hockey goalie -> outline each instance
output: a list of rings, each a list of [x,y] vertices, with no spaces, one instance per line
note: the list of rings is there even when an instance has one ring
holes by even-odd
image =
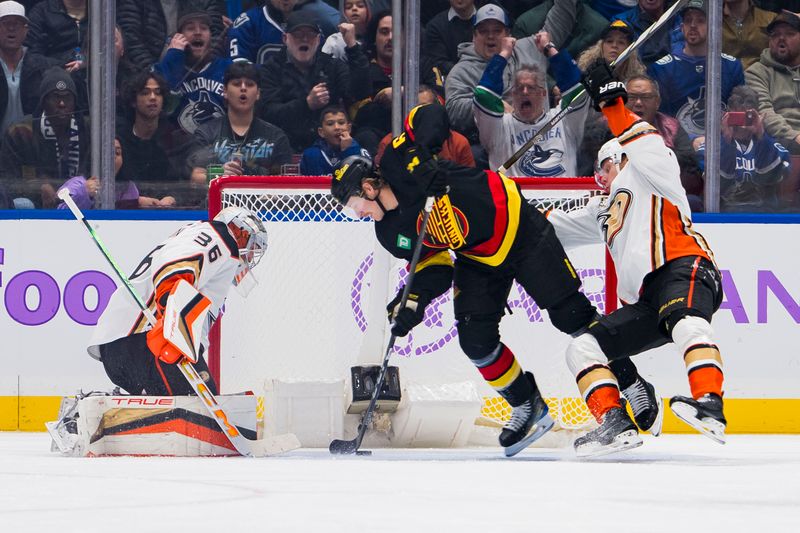
[[[232,285],[245,297],[256,282],[253,271],[267,249],[267,233],[261,221],[249,211],[239,207],[227,207],[212,220],[191,223],[181,228],[146,255],[129,277],[130,285],[144,303],[141,308],[134,298],[124,290],[116,290],[96,327],[87,352],[103,364],[105,372],[117,388],[113,394],[93,393],[63,400],[58,422],[47,423],[55,447],[64,454],[79,455],[120,454],[207,455],[236,454],[229,440],[214,421],[177,364],[184,358],[191,362],[212,394],[217,395],[217,387],[209,372],[204,356],[208,342],[208,333],[223,306]],[[256,398],[252,395],[236,395],[217,398],[230,420],[248,438],[256,438]],[[142,311],[146,305],[156,318],[154,326]]]

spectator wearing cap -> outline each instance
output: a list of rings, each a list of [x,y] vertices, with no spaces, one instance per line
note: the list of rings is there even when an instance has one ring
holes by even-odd
[[[28,19],[26,18],[24,6],[14,1],[2,1],[0,5],[0,62],[4,76],[0,78],[0,136],[12,124],[22,121],[24,116],[33,114],[40,99],[40,86],[43,72],[47,67],[56,65],[58,62],[32,52],[23,46],[28,30]]]
[[[620,20],[626,23],[633,31],[633,39],[636,39],[664,14],[667,6],[667,0],[639,0],[637,5],[616,15],[613,20]],[[672,21],[667,23],[650,36],[638,49],[638,55],[645,65],[649,65],[670,53],[672,35],[680,32],[680,17],[675,17]]]
[[[602,30],[599,40],[579,56],[577,63],[580,70],[585,72],[598,60],[602,58],[609,64],[617,59],[622,52],[633,42],[633,29],[621,20],[615,20]],[[603,144],[611,135],[604,117],[601,113],[593,109],[589,109],[586,119],[586,123],[580,144],[581,148],[578,153],[578,175],[593,175],[595,166],[595,158],[598,151]],[[614,67],[615,75],[621,80],[644,74],[646,69],[637,55],[633,53],[624,61]]]
[[[472,41],[473,19],[477,12],[475,5],[475,0],[449,0],[450,7],[434,16],[427,24],[423,36],[423,45],[420,50],[421,55],[426,55],[446,76],[458,60],[458,48],[461,43],[468,43]]]
[[[776,15],[771,12],[756,7],[751,0],[724,0],[723,11],[723,52],[739,59],[745,69],[757,61],[762,51],[768,47],[768,39],[766,33],[766,28]]]
[[[169,48],[162,61],[154,65],[153,70],[164,76],[168,83],[173,96],[179,101],[177,105],[170,114],[176,123],[186,134],[193,135],[198,126],[223,114],[223,74],[232,61],[225,57],[214,57],[210,32],[211,16],[204,12],[193,12],[182,16],[178,25],[178,32],[172,37]]]
[[[798,202],[797,191],[800,180],[800,107],[798,103],[798,79],[800,79],[800,16],[784,10],[767,27],[769,47],[762,52],[759,60],[746,71],[747,84],[754,89],[758,96],[758,109],[762,113],[765,131],[789,150],[792,155],[792,172],[790,178],[782,184],[782,200],[788,206],[795,206]]]
[[[227,108],[226,114],[203,125],[197,130],[188,163],[192,170],[192,180],[203,183],[207,180],[207,165],[222,165],[225,175],[252,175],[281,174],[281,166],[292,161],[292,151],[288,139],[281,129],[255,116],[256,105],[260,97],[260,76],[258,67],[246,62],[235,62],[225,71],[224,84],[224,96]]]
[[[690,0],[681,11],[681,29],[684,39],[684,44],[649,67],[648,74],[658,83],[662,101],[660,110],[671,116],[675,116],[690,136],[694,138],[705,135],[705,72],[708,44],[707,40],[708,30],[706,11],[706,4],[704,0]],[[744,83],[744,77],[741,62],[735,58],[723,53],[721,57],[721,102],[725,104],[733,88]],[[703,139],[695,140],[698,145]]]
[[[90,142],[88,120],[85,116],[75,114],[76,89],[73,80],[63,68],[56,66],[48,69],[43,75],[40,88],[41,100],[39,104],[40,114],[28,115],[20,122],[9,127],[4,137],[0,154],[0,175],[6,182],[14,197],[27,197],[38,207],[51,208],[56,206],[55,187],[74,176],[87,174]]]
[[[125,41],[128,58],[139,68],[148,69],[160,60],[171,45],[171,36],[180,30],[178,22],[186,13],[205,12],[210,18],[210,27],[212,38],[217,41],[223,33],[223,24],[222,17],[226,12],[225,0],[183,0],[179,2],[172,0],[117,0],[117,23],[121,28]]]
[[[263,104],[261,117],[281,128],[287,135],[294,151],[299,154],[316,140],[320,110],[329,105],[348,105],[364,96],[369,84],[369,68],[366,57],[352,59],[349,64],[322,53],[320,49],[321,31],[315,21],[302,12],[294,11],[287,17],[285,34],[283,40],[286,48],[269,58],[264,66],[264,77],[262,95]]]
[[[541,31],[545,31],[549,34],[554,45],[560,49],[565,49],[574,57],[578,57],[580,53],[598,39],[601,31],[608,25],[608,20],[591,8],[588,3],[578,0],[545,0],[521,14],[516,20],[511,34],[516,38],[523,38]]]
[[[504,10],[495,4],[486,4],[478,10],[474,21],[472,42],[459,45],[459,61],[455,64],[447,78],[445,87],[447,112],[452,128],[466,136],[473,147],[476,162],[484,158],[479,145],[478,133],[473,114],[473,93],[490,59],[500,51],[502,40],[510,35],[510,21]],[[524,38],[517,40],[512,54],[508,59],[502,75],[504,91],[503,97],[509,100],[516,70],[521,65],[535,65],[545,72],[548,67],[546,58],[537,48],[532,36]],[[545,111],[550,107],[545,103]]]
[[[89,26],[87,0],[43,0],[32,7],[29,16],[29,32],[25,43],[33,53],[37,53],[58,60],[69,73],[83,67],[81,56],[85,55],[81,50],[85,43]]]
[[[246,59],[257,64],[265,64],[270,55],[284,49],[283,36],[288,16],[295,11],[300,11],[307,20],[314,20],[324,39],[338,31],[338,25],[343,19],[337,10],[319,1],[304,2],[300,0],[267,0],[263,6],[257,6],[249,9],[236,18],[228,33],[230,56],[233,60]]]

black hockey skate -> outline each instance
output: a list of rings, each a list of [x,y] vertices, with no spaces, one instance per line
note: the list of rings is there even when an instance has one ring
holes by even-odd
[[[499,436],[500,445],[504,447],[504,453],[507,458],[515,455],[537,440],[553,427],[554,422],[548,413],[549,409],[541,396],[533,376],[530,372],[525,372],[525,377],[532,383],[534,392],[532,396],[522,404],[513,408],[511,419],[506,423]]]
[[[696,400],[689,397],[677,396],[670,399],[670,408],[678,418],[713,440],[721,444],[725,444],[725,429],[727,423],[723,413],[723,401],[721,397],[709,392]]]
[[[659,436],[661,433],[664,413],[663,408],[663,400],[656,392],[652,384],[638,377],[633,385],[621,391],[623,395],[621,402],[625,402],[630,404],[631,408],[636,424],[641,431],[648,431],[654,436]],[[622,403],[623,409],[626,405]]]
[[[616,406],[605,413],[602,424],[597,428],[578,438],[573,442],[577,457],[595,457],[626,450],[640,446],[642,441],[636,426],[630,418],[625,410]]]

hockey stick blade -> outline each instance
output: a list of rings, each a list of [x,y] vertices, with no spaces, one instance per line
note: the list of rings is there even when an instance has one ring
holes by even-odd
[[[370,455],[372,452],[358,451],[371,420],[373,413],[377,407],[377,400],[383,385],[389,361],[396,339],[396,335],[392,334],[389,340],[378,376],[375,382],[373,391],[367,408],[362,415],[356,438],[351,441],[335,439],[329,444],[329,453],[334,454],[349,454]],[[398,308],[403,309],[408,299],[416,268],[420,258],[428,223],[435,199],[431,196],[426,199],[424,213],[416,243],[408,269],[408,275]]]
[[[535,143],[539,142],[543,139],[545,134],[558,124],[568,113],[574,109],[572,103],[582,101],[585,90],[575,94],[571,102],[558,113],[551,118],[544,126],[532,135],[530,139],[521,147],[504,163],[498,168],[498,172],[505,174],[526,152],[532,148]],[[668,22],[676,12],[680,11],[690,0],[679,0],[668,9],[632,43],[609,65],[612,67],[623,62],[656,32]]]

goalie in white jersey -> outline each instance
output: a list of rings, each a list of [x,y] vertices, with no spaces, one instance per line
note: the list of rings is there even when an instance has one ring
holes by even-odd
[[[693,228],[686,194],[681,184],[679,167],[674,153],[667,147],[656,129],[628,110],[624,105],[627,95],[624,84],[616,80],[607,64],[601,60],[588,70],[583,81],[597,108],[602,110],[615,137],[601,148],[598,158],[598,178],[608,191],[608,195],[593,198],[584,209],[569,213],[553,211],[548,216],[565,248],[605,241],[618,272],[618,294],[624,305],[616,311],[599,319],[589,326],[588,332],[574,339],[567,350],[567,361],[585,401],[601,427],[575,440],[576,451],[580,456],[599,455],[641,445],[636,427],[620,404],[619,385],[612,372],[614,362],[670,342],[677,345],[687,368],[691,397],[674,396],[669,404],[678,417],[718,442],[723,443],[726,423],[722,409],[722,360],[709,322],[722,301],[720,274],[706,240]]]
[[[113,383],[131,394],[164,395],[190,395],[194,391],[176,364],[184,356],[194,363],[198,371],[214,394],[218,392],[202,356],[206,349],[208,330],[218,315],[233,284],[245,297],[256,281],[252,272],[267,248],[267,234],[262,222],[250,212],[240,207],[224,208],[213,220],[188,224],[153,249],[141,262],[129,278],[134,289],[157,318],[157,326],[151,327],[138,305],[125,290],[117,290],[99,321],[88,349],[90,355],[103,363],[106,372]],[[179,323],[178,332],[164,331],[164,310],[178,308]]]

